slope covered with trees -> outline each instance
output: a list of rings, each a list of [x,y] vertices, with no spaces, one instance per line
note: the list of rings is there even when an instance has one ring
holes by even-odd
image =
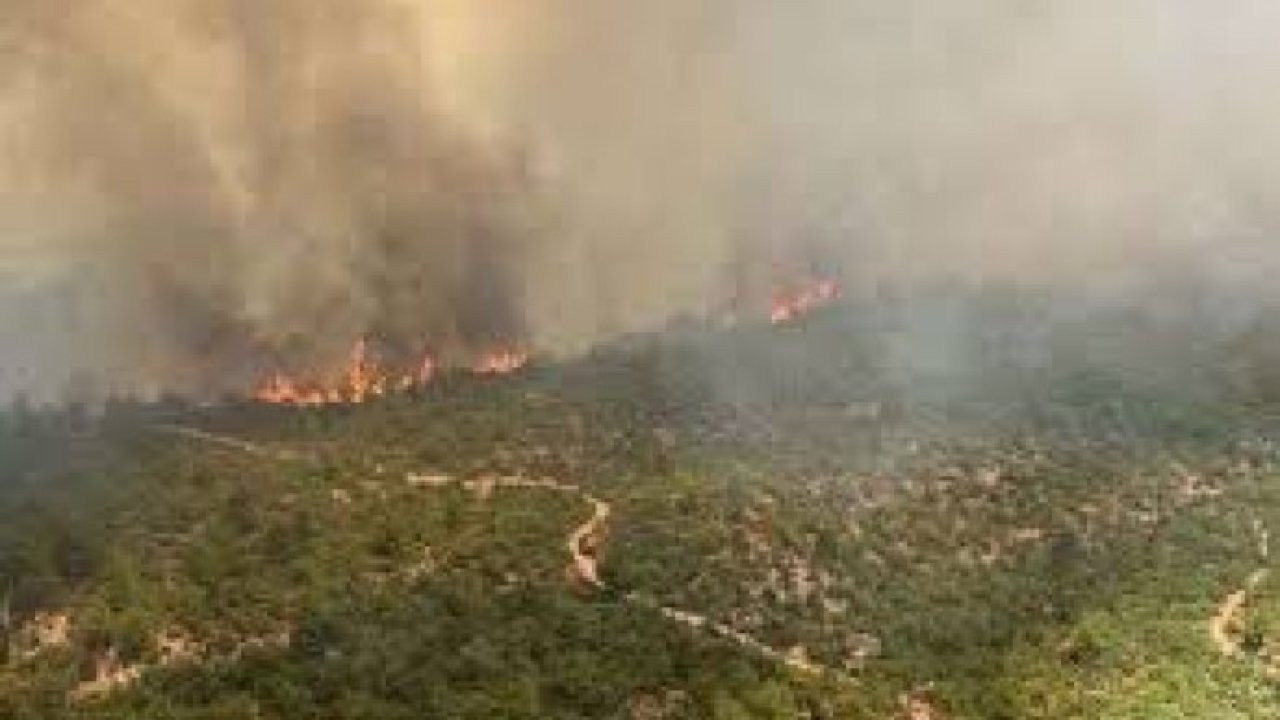
[[[422,391],[356,407],[295,410],[232,402],[213,407],[115,402],[99,412],[14,406],[0,421],[0,594],[4,642],[0,678],[0,717],[29,718],[794,718],[1270,718],[1280,706],[1280,590],[1269,541],[1280,528],[1280,446],[1274,443],[1266,327],[1217,330],[1185,313],[1146,313],[1140,308],[1063,313],[1057,300],[989,289],[836,307],[784,327],[684,325],[618,341],[578,360],[536,365],[511,378],[445,377]]]

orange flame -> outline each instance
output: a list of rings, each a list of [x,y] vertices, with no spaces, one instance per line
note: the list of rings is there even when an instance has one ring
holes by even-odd
[[[255,400],[265,404],[301,407],[315,407],[362,404],[395,393],[406,393],[431,384],[437,377],[439,364],[435,356],[426,353],[414,367],[390,372],[380,365],[370,348],[368,341],[362,338],[353,347],[345,367],[334,381],[329,383],[296,377],[277,372],[266,379],[252,395]],[[474,374],[487,376],[510,375],[526,367],[531,357],[527,351],[513,348],[505,348],[486,353],[470,368]]]
[[[361,404],[396,392],[405,393],[431,384],[436,378],[439,366],[435,356],[427,354],[412,368],[391,372],[384,370],[372,353],[367,339],[362,338],[354,344],[345,368],[336,381],[329,383],[295,377],[282,373],[276,373],[267,378],[253,394],[253,399],[266,404],[305,407]],[[797,322],[818,309],[836,303],[843,295],[840,286],[834,279],[811,279],[796,289],[776,295],[771,306],[770,321],[774,326]],[[482,376],[507,376],[526,368],[531,360],[530,352],[516,347],[503,347],[483,354],[470,368],[472,373]]]
[[[810,281],[798,290],[776,295],[772,304],[770,321],[774,326],[798,321],[816,310],[838,301],[843,294],[837,281],[826,279],[818,279]]]
[[[506,375],[514,373],[526,367],[531,359],[528,352],[521,350],[507,348],[492,351],[483,355],[480,359],[472,368],[473,372],[480,375]]]
[[[435,360],[433,356],[425,355],[416,370],[401,374],[398,382],[393,382],[392,376],[382,369],[371,352],[367,340],[362,338],[353,347],[347,365],[336,382],[328,383],[292,377],[283,373],[275,373],[264,382],[253,395],[255,400],[267,404],[303,407],[317,407],[329,405],[361,404],[386,395],[396,388],[403,393],[427,384],[434,378]]]
[[[370,395],[381,394],[377,391],[384,382],[375,362],[369,356],[367,340],[361,337],[354,347],[351,354],[346,374],[350,400],[354,404],[359,404],[365,401]]]

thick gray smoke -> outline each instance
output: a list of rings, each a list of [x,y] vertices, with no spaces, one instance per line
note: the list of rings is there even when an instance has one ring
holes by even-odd
[[[136,389],[246,387],[249,375],[277,362],[320,363],[365,333],[415,353],[425,341],[444,352],[523,338],[519,270],[538,239],[521,159],[505,149],[478,143],[436,108],[415,13],[386,3],[315,0],[114,3],[88,1],[23,3],[5,22],[6,84],[4,243],[21,251],[4,269],[28,288],[4,306],[15,327],[5,337],[6,365],[68,371],[82,383],[117,382]],[[34,328],[30,303],[47,304]]]
[[[1240,305],[1254,301],[1280,253],[1274,250],[1280,145],[1277,32],[1280,10],[1266,0],[1239,0],[1221,8],[1189,0],[1080,0],[1036,7],[1013,0],[813,0],[801,4],[759,0],[524,0],[6,0],[0,19],[0,395],[20,389],[48,395],[104,385],[122,390],[206,392],[242,388],[268,365],[324,363],[365,333],[399,354],[430,348],[459,357],[497,343],[522,342],[550,351],[571,350],[616,331],[654,326],[677,314],[753,306],[778,285],[816,271],[841,274],[850,290],[887,284],[909,289],[939,278],[1006,279],[1071,287],[1086,295],[1138,293],[1181,277],[1229,289]]]

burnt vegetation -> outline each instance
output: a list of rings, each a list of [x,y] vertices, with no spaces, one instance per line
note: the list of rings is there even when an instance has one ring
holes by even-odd
[[[1280,701],[1280,612],[1268,537],[1280,528],[1280,447],[1273,441],[1277,329],[1264,323],[1215,324],[1173,307],[1090,308],[1023,290],[950,288],[930,296],[841,303],[790,325],[721,327],[692,322],[618,340],[572,362],[536,362],[508,378],[445,373],[432,385],[362,405],[296,409],[233,401],[215,406],[117,401],[98,409],[43,409],[16,402],[0,419],[0,717],[259,718],[1030,718],[1271,717]],[[584,551],[598,563],[602,587],[574,575],[566,539],[592,515],[587,497],[611,508]],[[1215,646],[1214,614],[1253,578],[1220,630],[1235,652]]]

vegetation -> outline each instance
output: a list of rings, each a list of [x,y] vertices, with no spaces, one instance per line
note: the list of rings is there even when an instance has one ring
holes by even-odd
[[[0,615],[5,641],[0,669],[0,718],[1263,718],[1280,716],[1280,588],[1269,541],[1280,528],[1280,456],[1268,402],[1271,365],[1247,354],[1269,346],[1266,327],[1224,333],[1135,311],[1063,315],[1056,300],[989,290],[840,308],[783,328],[685,326],[617,342],[577,361],[537,367],[512,378],[447,377],[421,393],[358,407],[302,411],[229,403],[215,408],[117,402],[96,413],[15,406],[0,419]],[[602,533],[590,538],[604,588],[572,572],[571,535],[592,517],[594,498],[610,508]]]

